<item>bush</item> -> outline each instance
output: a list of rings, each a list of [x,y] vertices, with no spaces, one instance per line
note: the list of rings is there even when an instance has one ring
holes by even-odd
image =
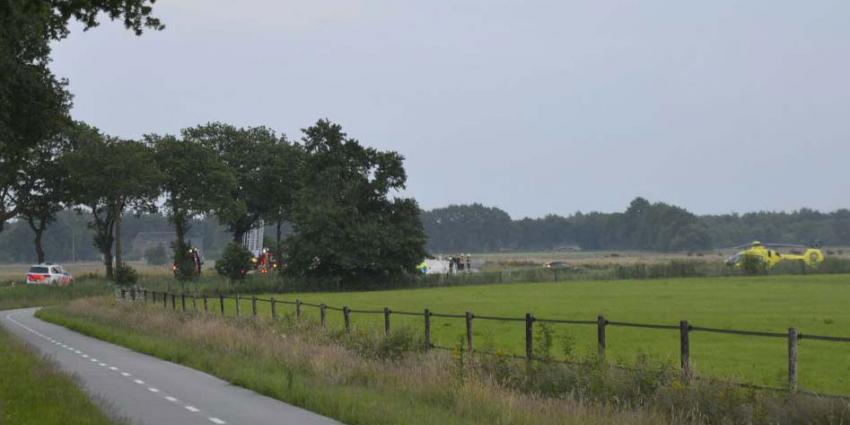
[[[147,264],[157,266],[166,265],[168,261],[168,257],[166,249],[164,245],[160,243],[160,244],[145,251],[144,254]]]
[[[121,263],[115,270],[115,282],[120,285],[125,285],[127,286],[136,284],[138,280],[138,275],[137,271],[130,266],[125,263]]]
[[[765,261],[759,256],[748,253],[745,253],[742,257],[740,261],[740,268],[743,273],[750,275],[754,275],[765,274],[767,271],[767,265]]]
[[[232,281],[243,280],[247,271],[251,266],[252,255],[242,244],[235,242],[230,242],[225,249],[220,259],[216,261],[215,268],[219,274],[226,277]]]
[[[173,243],[174,253],[174,269],[175,276],[178,280],[183,281],[191,280],[197,277],[197,273],[193,259],[193,258],[189,251],[189,245],[181,241],[177,241]]]

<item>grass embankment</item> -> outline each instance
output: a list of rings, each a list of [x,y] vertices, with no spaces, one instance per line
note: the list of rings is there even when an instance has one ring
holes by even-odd
[[[42,357],[23,343],[16,340],[0,326],[0,395],[0,423],[12,425],[103,425],[120,423],[113,420],[99,409],[78,387],[73,379],[60,371],[52,362]]]
[[[479,315],[521,317],[529,311],[539,318],[593,320],[601,313],[612,321],[678,325],[680,320],[689,320],[692,326],[763,331],[782,333],[794,325],[804,334],[850,336],[850,275],[791,276],[708,278],[489,285],[425,289],[355,292],[276,294],[278,300],[293,301],[297,298],[305,302],[357,309],[381,310],[386,306],[398,311],[422,312],[424,308],[441,313],[463,313],[467,310]],[[691,362],[698,374],[756,384],[783,387],[787,378],[787,341],[782,338],[763,338],[695,332],[691,333]],[[801,388],[825,393],[850,394],[850,344],[807,340],[800,340],[799,374]],[[678,364],[679,336],[677,330],[638,329],[608,326],[608,359],[626,364],[642,352],[657,360]],[[475,345],[480,348],[519,354],[524,352],[524,323],[476,320],[474,324]],[[552,355],[577,359],[592,357],[596,354],[596,325],[549,325],[553,335]],[[465,332],[464,319],[432,318],[432,336],[436,344],[452,347]],[[383,329],[383,315],[351,313],[354,327]],[[408,326],[422,333],[423,318],[392,315],[392,326]],[[342,313],[328,310],[328,320],[331,327],[342,328]],[[303,307],[305,317],[318,321],[318,308]],[[251,313],[250,296],[246,296],[240,305],[243,316]],[[260,302],[258,306],[261,315],[270,316],[270,305]],[[278,304],[278,312],[292,314],[295,306]],[[234,301],[226,300],[225,310],[228,315],[235,315]],[[219,311],[217,299],[211,299],[210,308]],[[534,329],[540,334],[541,326],[537,324]]]

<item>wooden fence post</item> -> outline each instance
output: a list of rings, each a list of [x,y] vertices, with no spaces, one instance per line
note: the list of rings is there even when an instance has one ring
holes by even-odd
[[[384,319],[385,335],[389,336],[390,332],[390,319],[391,311],[388,307],[384,307]]]
[[[171,299],[172,309],[175,310],[176,310],[176,294],[172,293],[171,295]]]
[[[327,307],[323,302],[320,306],[320,321],[322,329],[326,328],[326,309]]]
[[[467,311],[465,315],[466,325],[467,349],[470,356],[471,361],[471,355],[473,352],[473,320],[474,316],[472,312]]]
[[[604,315],[598,315],[597,320],[597,329],[598,351],[599,360],[604,363],[606,354],[606,330],[607,320]]]
[[[343,309],[345,328],[346,333],[350,333],[351,329],[350,312],[350,310],[348,306],[344,306]]]
[[[181,293],[181,301],[182,311],[185,312],[186,310],[186,302],[185,293]]]
[[[225,309],[224,296],[223,294],[219,294],[220,306],[220,310],[222,318],[223,317],[225,316]]]
[[[162,294],[162,298],[163,308],[166,309],[167,309],[168,292],[163,292]]]
[[[271,297],[270,300],[271,315],[272,319],[276,319],[277,318],[276,305],[276,301],[274,297]]]
[[[301,318],[302,314],[302,302],[298,299],[296,299],[296,318],[299,319]]]
[[[797,362],[798,356],[798,346],[799,334],[796,328],[793,327],[788,329],[788,377],[789,391],[793,393],[797,392],[798,380]]]
[[[424,311],[424,335],[425,349],[428,350],[432,347],[431,338],[431,314],[430,310],[426,308]]]
[[[121,299],[124,300],[126,299],[126,290],[123,288],[120,289]]]
[[[682,373],[682,378],[684,382],[689,382],[691,375],[689,337],[690,326],[687,320],[680,321],[680,358]]]
[[[191,297],[192,303],[192,307],[194,312],[198,312],[197,311],[196,297],[195,294],[192,294]]]
[[[130,292],[131,298],[132,301],[136,301],[136,290],[135,288],[131,288]]]
[[[208,297],[206,293],[204,294],[203,295],[203,302],[204,312],[207,313],[208,311]]]
[[[237,293],[235,298],[236,300],[236,316],[239,317],[240,315],[240,297]]]
[[[526,339],[525,344],[526,357],[529,361],[533,359],[533,326],[535,321],[534,317],[531,313],[527,313],[525,317],[525,327],[526,325],[525,334]]]
[[[252,315],[255,319],[257,316],[257,300],[256,296],[252,296]]]

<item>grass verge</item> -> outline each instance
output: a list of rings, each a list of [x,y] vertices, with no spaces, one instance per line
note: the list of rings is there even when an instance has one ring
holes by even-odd
[[[103,425],[121,423],[113,420],[98,407],[77,385],[74,379],[60,371],[52,362],[40,356],[31,348],[16,339],[0,326],[0,405],[0,423],[20,425]]]
[[[80,300],[38,312],[41,318],[126,347],[207,372],[244,387],[351,424],[712,424],[736,424],[847,423],[850,419],[850,405],[847,401],[757,392],[726,385],[699,383],[685,385],[667,365],[642,359],[631,372],[592,362],[584,365],[516,362],[504,355],[471,358],[459,348],[452,352],[421,352],[422,345],[413,332],[400,326],[388,336],[366,332],[345,333],[323,330],[308,320],[295,320],[289,315],[277,321],[222,318],[201,314],[181,314],[142,304],[124,305],[106,298]]]

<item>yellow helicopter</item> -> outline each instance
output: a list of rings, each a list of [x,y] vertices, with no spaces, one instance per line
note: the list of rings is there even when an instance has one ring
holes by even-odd
[[[823,262],[825,257],[822,251],[817,247],[807,247],[802,245],[786,244],[765,244],[755,240],[752,244],[735,247],[737,249],[746,248],[727,258],[726,264],[740,268],[742,265],[742,260],[747,256],[754,256],[760,259],[767,268],[771,268],[780,263],[786,261],[797,261],[802,263],[811,268],[815,268]],[[802,254],[794,253],[780,253],[774,248],[787,248],[802,249],[806,250]]]

